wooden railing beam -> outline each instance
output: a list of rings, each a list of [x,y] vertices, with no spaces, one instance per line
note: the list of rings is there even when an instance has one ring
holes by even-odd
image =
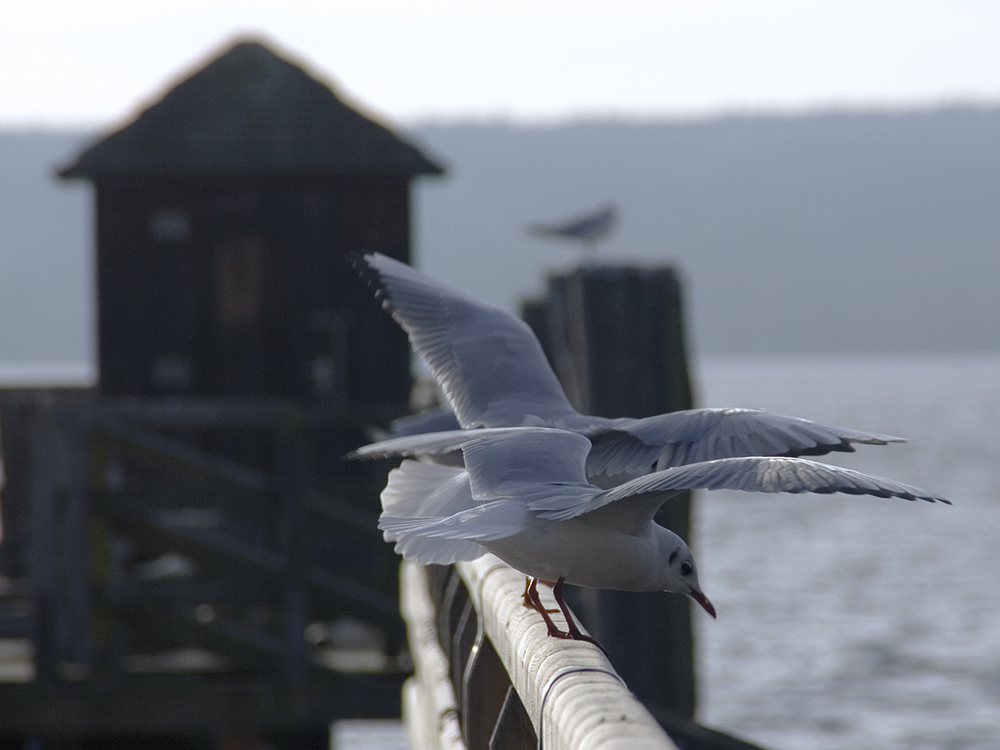
[[[549,637],[546,626],[539,614],[523,605],[524,576],[493,556],[487,555],[476,560],[456,564],[483,621],[483,626],[530,717],[536,733],[547,750],[632,750],[636,748],[676,750],[676,746],[647,710],[631,693],[602,652],[592,644]],[[548,591],[549,606],[556,606]]]
[[[430,576],[424,567],[404,561],[401,576],[402,607],[408,628],[416,675],[403,703],[411,707],[405,717],[410,726],[413,750],[445,747],[484,750],[495,747],[533,747],[537,737],[547,750],[677,750],[675,745],[653,717],[631,693],[602,652],[590,643],[551,638],[540,614],[523,606],[524,576],[489,554],[477,560],[456,564],[457,575],[437,567]],[[476,630],[473,640],[466,633],[474,622]],[[427,740],[428,736],[440,737],[445,744]],[[555,606],[550,593],[545,591],[549,606]],[[428,726],[431,715],[438,725]]]
[[[415,564],[405,562],[401,568],[401,612],[406,622],[410,651],[414,664],[415,676],[409,679],[404,687],[403,712],[412,750],[466,750],[459,718],[459,707],[450,677],[449,663],[438,639],[437,611],[429,589],[426,568]]]

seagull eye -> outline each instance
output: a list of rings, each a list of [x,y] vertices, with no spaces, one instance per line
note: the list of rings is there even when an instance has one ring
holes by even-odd
[[[692,564],[688,562],[683,562],[680,568],[680,571],[683,576],[688,576],[692,574],[693,568]]]

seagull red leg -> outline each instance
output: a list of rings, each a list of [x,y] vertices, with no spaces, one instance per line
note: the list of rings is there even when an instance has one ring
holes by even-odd
[[[523,602],[525,607],[535,609],[536,607],[529,594],[529,589],[533,579],[529,576],[525,576],[525,590],[523,596]],[[553,613],[560,611],[557,609],[546,609],[546,612]],[[543,581],[542,582],[552,586],[549,582]]]
[[[582,632],[576,624],[571,611],[565,601],[563,595],[563,586],[565,579],[561,577],[553,588],[553,593],[557,603],[566,621],[569,635],[574,640],[589,642],[597,647],[607,656],[610,656],[603,646],[594,638]]]
[[[532,607],[541,615],[547,626],[549,636],[564,639],[573,639],[571,632],[560,630],[555,624],[544,605],[542,603],[537,588],[538,578],[531,578],[529,586],[526,590],[525,595],[529,598]]]

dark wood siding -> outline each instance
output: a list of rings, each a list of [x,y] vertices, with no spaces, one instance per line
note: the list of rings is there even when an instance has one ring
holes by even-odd
[[[406,403],[409,390],[409,348],[403,334],[379,308],[346,260],[348,253],[375,250],[407,262],[409,258],[409,178],[327,178],[263,177],[257,178],[161,177],[108,179],[97,183],[100,386],[103,395],[263,395],[333,403],[386,401]]]

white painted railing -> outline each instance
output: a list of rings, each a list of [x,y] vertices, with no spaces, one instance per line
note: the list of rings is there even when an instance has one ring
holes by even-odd
[[[548,750],[677,749],[646,708],[633,697],[602,652],[591,644],[550,638],[541,616],[523,605],[524,576],[490,555],[449,568],[403,563],[401,577],[402,609],[408,628],[415,673],[404,689],[404,719],[407,723],[412,750],[475,750],[542,747]]]

